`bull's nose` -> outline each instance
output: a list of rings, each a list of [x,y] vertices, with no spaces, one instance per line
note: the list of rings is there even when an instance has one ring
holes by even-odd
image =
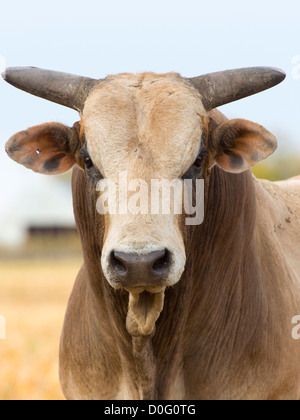
[[[129,253],[114,251],[111,253],[110,264],[112,271],[117,275],[118,281],[121,287],[153,286],[165,277],[169,270],[171,261],[170,252],[166,249],[160,250],[145,254]]]

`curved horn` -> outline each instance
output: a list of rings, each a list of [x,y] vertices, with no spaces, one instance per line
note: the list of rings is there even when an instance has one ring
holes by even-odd
[[[90,91],[95,85],[99,83],[99,80],[78,76],[65,73],[41,69],[33,67],[15,67],[13,68],[7,68],[5,72],[2,75],[3,79],[12,85],[31,94],[68,107],[80,111],[82,110],[86,99]]]
[[[254,67],[252,68],[247,68],[223,71],[188,79],[201,94],[203,104],[206,110],[209,111],[215,108],[238,100],[260,92],[270,88],[280,83],[285,79],[286,75],[282,70],[268,67]]]

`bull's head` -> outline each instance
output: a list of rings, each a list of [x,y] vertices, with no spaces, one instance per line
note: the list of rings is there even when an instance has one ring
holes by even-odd
[[[151,73],[136,75],[123,74],[109,77],[104,80],[96,80],[33,68],[11,68],[4,75],[5,80],[15,86],[30,93],[74,109],[80,112],[81,121],[70,128],[57,123],[50,123],[31,128],[12,137],[7,143],[6,150],[11,158],[36,172],[53,175],[63,173],[76,165],[84,171],[91,196],[91,202],[94,207],[100,194],[96,187],[101,179],[113,180],[118,195],[120,188],[120,172],[125,170],[129,181],[141,179],[149,183],[153,179],[176,180],[206,178],[215,164],[227,172],[238,173],[245,171],[273,152],[276,147],[276,139],[261,126],[244,120],[224,121],[217,125],[209,112],[217,107],[267,89],[281,82],[285,76],[280,70],[266,68],[255,68],[221,72],[190,79],[183,78],[177,74],[156,75]],[[129,292],[128,331],[134,335],[150,335],[163,307],[165,288],[176,284],[180,279],[185,268],[186,259],[183,223],[184,217],[178,214],[152,214],[114,214],[98,215],[104,228],[103,243],[99,259],[105,277],[113,288],[123,288]]]

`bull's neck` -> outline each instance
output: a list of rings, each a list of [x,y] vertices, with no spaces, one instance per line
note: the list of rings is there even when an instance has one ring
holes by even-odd
[[[189,285],[188,312],[186,335],[183,350],[185,354],[198,354],[198,361],[201,366],[201,380],[197,379],[198,383],[202,381],[204,387],[212,377],[226,371],[225,367],[235,375],[236,360],[241,360],[264,341],[263,330],[258,327],[264,325],[267,317],[267,297],[266,286],[263,281],[257,253],[256,204],[256,196],[254,178],[251,172],[237,175],[228,174],[215,167],[211,175],[206,206],[205,222],[190,233],[192,246],[188,252],[187,269],[183,281]],[[186,366],[190,363],[186,357]]]
[[[197,300],[197,305],[204,305],[206,312],[207,308],[205,301],[209,296],[214,299],[209,303],[211,310],[216,310],[218,305],[222,305],[236,293],[249,285],[245,282],[252,283],[251,289],[256,293],[255,287],[260,285],[259,263],[257,259],[255,242],[256,210],[256,198],[254,178],[250,171],[242,174],[235,175],[226,173],[215,166],[210,177],[205,206],[205,216],[203,224],[197,227],[191,232],[187,232],[187,253],[188,257],[186,274],[188,282],[192,283],[192,301]]]
[[[246,333],[252,334],[262,313],[263,286],[260,279],[259,265],[255,251],[255,239],[256,201],[254,179],[250,172],[238,175],[227,174],[216,167],[212,171],[206,197],[204,222],[200,226],[186,227],[185,238],[187,259],[185,271],[179,283],[173,288],[167,291],[164,309],[157,323],[157,329],[153,341],[158,362],[158,376],[165,379],[160,382],[160,394],[169,387],[168,378],[176,378],[176,373],[190,354],[199,354],[200,348],[204,355],[203,364],[207,369],[213,357],[217,357],[215,345],[217,341],[228,342],[228,337],[236,337],[240,328],[248,327],[239,336],[244,337]],[[220,345],[223,360],[226,360],[226,348]],[[174,375],[168,374],[173,369]],[[224,329],[217,328],[223,324]]]
[[[187,231],[187,248],[190,242],[198,252],[198,257],[201,261],[201,265],[207,267],[213,263],[227,259],[226,263],[230,265],[233,260],[232,256],[244,256],[243,250],[248,247],[253,238],[256,220],[256,196],[254,182],[254,177],[250,171],[240,174],[231,174],[227,173],[215,166],[212,171],[206,188],[205,201],[205,213],[204,222],[191,231]],[[188,254],[193,256],[195,251]],[[212,258],[218,255],[219,259]]]

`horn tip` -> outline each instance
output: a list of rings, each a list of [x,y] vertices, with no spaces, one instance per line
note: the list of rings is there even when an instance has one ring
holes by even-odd
[[[11,82],[13,77],[16,72],[20,71],[21,67],[8,67],[1,73],[1,77],[7,82],[9,83]]]
[[[281,70],[283,69],[275,68],[276,67],[272,68],[272,70],[275,76],[278,78],[279,82],[281,82],[285,79],[287,75],[286,75],[285,71]]]
[[[8,67],[1,73],[1,77],[6,81],[8,82],[12,81],[12,78],[19,73],[26,71],[26,72],[37,69],[36,67]]]
[[[2,79],[6,81],[7,77],[7,69],[5,69],[5,70],[1,72],[1,75]]]
[[[269,83],[269,87],[272,87],[284,81],[287,75],[286,74],[282,69],[275,67],[250,67],[245,69],[246,72],[249,71],[249,74],[253,74],[258,77],[264,77],[264,76],[268,79]]]

